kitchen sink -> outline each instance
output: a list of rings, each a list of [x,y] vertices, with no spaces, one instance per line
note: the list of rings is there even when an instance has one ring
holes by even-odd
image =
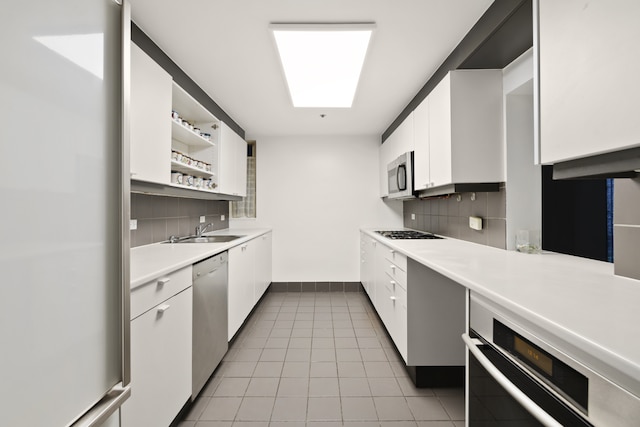
[[[192,236],[176,239],[178,240],[163,242],[166,243],[220,243],[229,242],[245,236],[229,235],[217,235],[215,236],[202,236],[200,237]]]

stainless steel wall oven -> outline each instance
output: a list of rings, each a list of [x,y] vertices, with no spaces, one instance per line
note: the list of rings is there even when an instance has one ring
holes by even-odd
[[[462,336],[468,348],[467,396],[468,426],[636,426],[640,425],[640,398],[608,380],[568,355],[558,340],[551,337],[537,336],[522,326],[526,322],[492,302],[472,292],[470,300],[470,332]]]

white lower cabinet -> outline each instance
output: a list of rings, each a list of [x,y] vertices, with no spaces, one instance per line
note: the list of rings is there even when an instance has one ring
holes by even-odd
[[[230,341],[242,325],[253,308],[271,282],[271,232],[263,235],[230,249],[228,253],[229,276],[228,281],[228,338]]]
[[[255,246],[251,241],[232,248],[228,252],[228,264],[229,268],[228,287],[228,338],[230,341],[241,326],[253,307],[254,295]]]
[[[365,291],[368,295],[371,302],[375,305],[376,298],[375,287],[375,249],[377,242],[372,238],[361,232],[361,238],[360,245],[361,255],[360,274],[361,282]]]
[[[121,426],[126,427],[153,426],[169,426],[191,395],[192,343],[192,307],[191,268],[190,266],[171,275],[151,282],[133,290],[131,294],[132,308],[143,312],[131,320],[131,375],[132,395],[121,407]],[[164,300],[163,290],[170,285],[183,288]],[[177,286],[178,282],[187,286]]]
[[[254,302],[257,303],[264,293],[270,284],[272,279],[272,233],[270,232],[255,239],[256,245],[256,264],[254,290]]]

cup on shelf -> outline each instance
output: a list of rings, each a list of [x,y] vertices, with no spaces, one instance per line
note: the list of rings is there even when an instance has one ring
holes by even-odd
[[[182,183],[183,185],[192,186],[194,185],[194,177],[190,175],[184,175],[183,177],[183,181]]]
[[[183,182],[183,174],[178,172],[172,172],[171,175],[171,182],[175,184],[182,184]]]
[[[203,178],[199,177],[195,177],[194,180],[194,187],[199,188],[201,188],[203,185]]]
[[[201,131],[200,136],[209,141],[211,140],[211,134],[203,132],[202,133]]]
[[[172,110],[172,119],[175,120],[179,120],[180,117],[179,116],[178,112],[174,110]]]

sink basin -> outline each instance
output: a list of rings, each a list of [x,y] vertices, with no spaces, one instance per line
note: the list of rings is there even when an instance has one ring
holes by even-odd
[[[197,237],[193,236],[180,239],[173,243],[220,243],[229,242],[245,236],[229,235],[221,235],[219,236],[207,236]],[[164,243],[170,243],[169,241]]]

